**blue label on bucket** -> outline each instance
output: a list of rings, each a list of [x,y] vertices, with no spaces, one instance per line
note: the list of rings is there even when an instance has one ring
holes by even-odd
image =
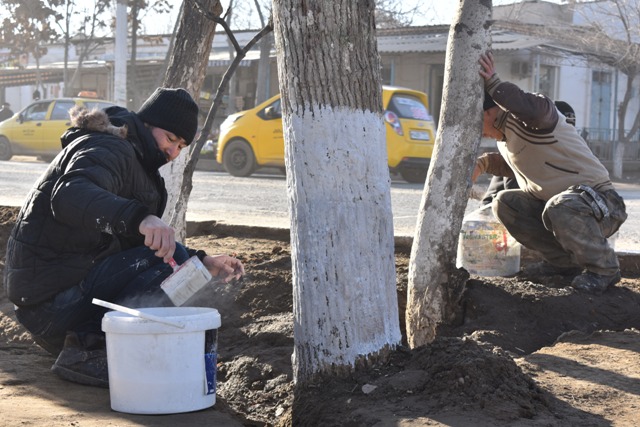
[[[205,361],[206,388],[206,395],[216,394],[216,376],[217,354],[215,353],[204,353]]]

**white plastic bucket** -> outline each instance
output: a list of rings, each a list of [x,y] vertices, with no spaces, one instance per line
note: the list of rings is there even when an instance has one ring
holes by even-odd
[[[139,310],[183,324],[184,329],[114,311],[106,313],[102,321],[102,329],[106,334],[106,340],[111,407],[115,411],[134,414],[173,414],[204,409],[215,405],[217,348],[217,329],[221,324],[220,315],[216,309],[200,307],[156,307]]]
[[[488,204],[468,214],[464,217],[459,239],[457,255],[457,268],[463,267],[471,274],[482,276],[513,276],[520,270],[520,262],[521,246],[508,232],[505,228],[494,216]]]

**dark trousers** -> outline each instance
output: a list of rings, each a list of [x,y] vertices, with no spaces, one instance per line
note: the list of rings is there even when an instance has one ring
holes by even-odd
[[[62,349],[66,333],[70,331],[77,333],[81,343],[87,335],[104,336],[101,327],[101,320],[107,309],[93,304],[91,299],[95,298],[131,307],[172,306],[171,302],[159,286],[174,270],[160,258],[154,255],[155,251],[143,246],[130,249],[113,255],[105,259],[95,266],[79,284],[58,294],[52,299],[36,306],[16,307],[16,315],[21,324],[30,331],[37,343],[52,354],[57,355]],[[179,265],[188,259],[188,254],[184,246],[177,244],[174,258]]]
[[[600,193],[609,210],[609,216],[598,220],[592,208],[579,193],[569,190],[563,192],[544,202],[520,190],[504,190],[497,194],[492,204],[494,214],[516,240],[526,247],[540,252],[545,260],[557,266],[564,267],[578,266],[597,274],[606,275],[615,274],[619,269],[619,262],[613,249],[608,245],[607,238],[617,231],[627,217],[623,199],[613,190]]]
[[[518,189],[519,186],[515,178],[504,177],[500,176],[493,176],[485,193],[481,201],[483,205],[490,204],[493,200],[497,194],[499,192],[506,189]]]

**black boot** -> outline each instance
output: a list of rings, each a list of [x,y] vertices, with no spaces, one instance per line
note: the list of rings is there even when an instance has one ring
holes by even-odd
[[[64,346],[51,370],[63,379],[82,384],[100,387],[108,388],[109,384],[108,379],[107,357],[104,337],[95,335],[87,336],[84,343],[80,340],[77,334],[73,332],[68,332],[65,339]]]
[[[588,271],[574,278],[571,285],[575,288],[579,290],[598,295],[606,291],[609,287],[613,286],[621,280],[620,270],[611,275],[601,275]]]

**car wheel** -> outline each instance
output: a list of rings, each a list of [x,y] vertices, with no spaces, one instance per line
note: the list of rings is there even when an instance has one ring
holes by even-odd
[[[426,179],[428,168],[421,169],[423,168],[406,168],[400,168],[399,173],[404,180],[410,183],[419,183],[424,184]]]
[[[256,167],[256,163],[254,154],[250,146],[246,141],[240,140],[232,140],[225,148],[223,155],[223,165],[226,171],[233,176],[244,177],[250,176],[254,171]]]
[[[13,155],[11,145],[9,141],[6,137],[0,137],[0,160],[10,160]]]

